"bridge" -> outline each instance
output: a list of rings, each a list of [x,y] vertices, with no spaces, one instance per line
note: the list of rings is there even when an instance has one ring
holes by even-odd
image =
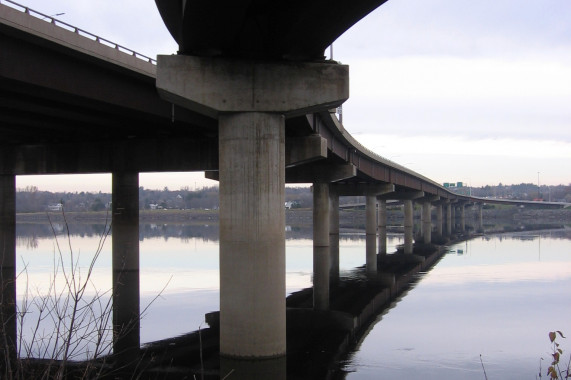
[[[178,55],[160,56],[156,60],[8,0],[0,1],[0,247],[4,292],[3,317],[16,314],[15,181],[16,175],[41,174],[112,173],[112,196],[114,329],[135,325],[127,334],[118,334],[113,350],[129,358],[139,349],[138,321],[139,317],[138,173],[205,171],[207,176],[220,182],[220,354],[242,359],[279,357],[285,355],[286,345],[284,188],[286,183],[312,183],[314,200],[314,309],[328,310],[330,276],[339,262],[339,196],[366,195],[367,271],[373,278],[377,271],[377,256],[386,254],[386,202],[399,199],[404,205],[405,255],[413,253],[413,201],[422,204],[423,243],[452,234],[454,225],[464,230],[465,205],[490,201],[456,194],[418,173],[367,150],[348,133],[332,111],[349,97],[349,67],[324,59],[322,51],[344,31],[381,4],[383,0],[278,2],[260,8],[232,3],[222,7],[207,1],[156,1],[162,17],[180,48]],[[16,342],[16,319],[7,317],[6,335]],[[436,209],[436,232],[432,234],[431,208]]]

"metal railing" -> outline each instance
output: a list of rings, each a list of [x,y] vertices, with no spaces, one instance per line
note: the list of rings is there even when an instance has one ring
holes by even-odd
[[[17,3],[11,0],[0,0],[0,4],[4,4],[12,8],[39,19],[77,34],[122,52],[133,56],[137,58],[150,63],[156,65],[156,60],[152,58],[139,53],[133,50],[96,35],[57,19],[52,16],[33,10],[26,6]]]

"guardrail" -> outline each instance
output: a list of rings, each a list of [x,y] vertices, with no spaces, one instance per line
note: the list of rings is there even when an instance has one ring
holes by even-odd
[[[150,63],[156,65],[156,60],[152,58],[139,53],[133,50],[96,35],[57,19],[52,16],[33,10],[26,6],[17,3],[11,0],[0,0],[0,4],[4,4],[12,8],[23,12],[24,13],[50,23],[54,25],[73,32],[87,38],[120,51],[126,54],[129,54],[137,58]]]

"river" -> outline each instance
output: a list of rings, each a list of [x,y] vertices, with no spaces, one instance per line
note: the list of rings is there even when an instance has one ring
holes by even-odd
[[[449,252],[427,273],[419,275],[416,283],[373,323],[351,352],[338,366],[337,375],[348,379],[484,379],[484,370],[489,379],[535,379],[541,365],[544,377],[551,357],[548,332],[556,329],[571,336],[571,228],[567,228],[517,232],[480,236],[449,247]],[[219,309],[218,240],[217,225],[145,224],[140,227],[140,269],[141,309],[145,309],[141,323],[141,343],[179,335],[205,326],[204,314]],[[25,293],[38,296],[46,294],[54,273],[54,256],[58,257],[58,249],[48,224],[19,224],[17,228],[17,251],[19,266],[18,295],[21,300]],[[311,231],[290,227],[286,233],[286,289],[288,294],[311,286],[313,265]],[[83,277],[99,242],[103,225],[70,225],[71,236],[68,242],[63,224],[53,224],[65,262],[70,247],[78,258]],[[340,240],[340,265],[341,275],[365,262],[365,236],[363,231],[343,231]],[[111,242],[109,237],[103,246],[92,274],[93,287],[90,291],[111,289]],[[394,233],[388,237],[388,252],[403,243],[402,234]],[[568,359],[571,345],[562,338],[562,346]]]

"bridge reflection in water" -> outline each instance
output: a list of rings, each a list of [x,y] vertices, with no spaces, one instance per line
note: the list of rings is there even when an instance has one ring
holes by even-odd
[[[311,284],[311,229],[294,227],[287,234],[288,240],[303,238],[307,240],[292,240],[291,255],[292,260],[305,260],[305,264],[288,263],[288,273],[300,266],[305,274],[305,285],[292,277],[299,276],[295,273],[288,274],[289,291],[295,291],[288,298],[288,360],[264,361],[259,371],[267,372],[273,361],[282,374],[305,376],[312,378],[326,378],[331,366],[376,313],[406,286],[412,274],[428,265],[420,256],[397,254],[379,256],[378,274],[372,275],[365,267],[349,271],[349,267],[359,264],[364,258],[365,252],[363,248],[365,235],[359,231],[349,234],[341,228],[339,275],[331,275],[329,310],[314,310],[313,305],[314,292],[311,288],[304,290],[300,288]],[[163,270],[158,260],[172,261],[171,265],[164,263],[168,268],[177,267],[176,262],[182,260],[191,268],[197,265],[202,266],[200,257],[206,253],[210,261],[205,267],[215,266],[217,261],[217,226],[211,226],[141,225],[141,252],[143,258],[141,268],[143,306],[149,297],[148,285],[144,282],[164,283],[164,272],[175,274],[174,286],[184,286],[185,278],[204,277],[171,269]],[[144,344],[143,357],[153,357],[154,370],[182,370],[199,374],[200,349],[202,349],[204,364],[209,369],[207,373],[218,375],[219,368],[223,371],[231,365],[236,371],[232,376],[240,378],[239,366],[233,361],[218,361],[217,314],[212,314],[207,318],[211,328],[201,329],[202,343],[195,333],[157,343]],[[30,260],[30,267],[50,267],[51,226],[45,225],[18,224],[18,251],[26,252],[29,246],[31,254],[24,254],[23,260]],[[163,251],[169,246],[155,242],[198,235],[208,243],[200,246],[194,254],[191,247],[178,249],[172,254]],[[76,244],[88,257],[84,239],[97,240],[96,235],[104,229],[101,225],[84,225],[70,224],[71,234],[82,236]],[[388,245],[390,252],[403,241],[403,235],[389,232]],[[109,268],[111,256],[107,248],[100,259],[104,262],[100,275]],[[150,329],[144,325],[145,318],[153,318],[159,324],[150,330],[158,330],[165,320],[152,315],[152,306],[150,315],[143,319],[143,331]],[[254,363],[245,361],[247,378],[257,369]],[[37,262],[38,251],[46,250],[43,264]],[[180,327],[182,333],[187,326],[199,325],[186,322],[184,317]],[[303,253],[296,254],[296,242],[303,242]],[[163,273],[158,277],[145,275],[148,270]],[[111,282],[105,282],[97,287],[104,290],[110,286]],[[185,299],[185,303],[192,304],[192,299]],[[152,259],[147,255],[154,251]],[[438,256],[431,256],[431,261]],[[181,312],[175,309],[173,313]]]

